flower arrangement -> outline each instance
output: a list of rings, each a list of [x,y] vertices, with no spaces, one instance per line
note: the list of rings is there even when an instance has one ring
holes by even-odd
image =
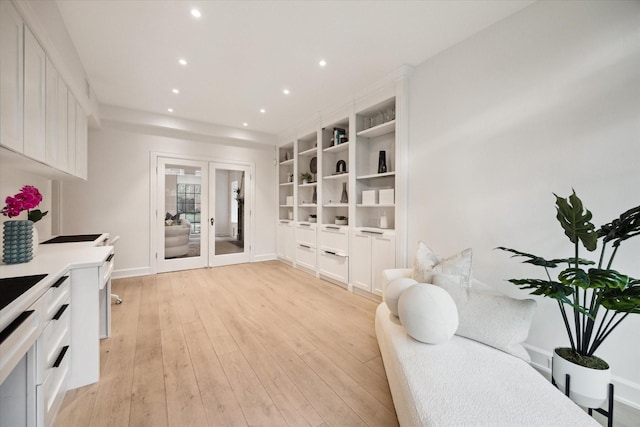
[[[19,192],[13,196],[8,196],[5,200],[6,205],[0,212],[2,214],[11,218],[18,216],[22,212],[26,210],[27,211],[28,219],[34,223],[42,219],[48,212],[43,212],[39,209],[35,209],[43,199],[41,194],[37,188],[26,184]]]

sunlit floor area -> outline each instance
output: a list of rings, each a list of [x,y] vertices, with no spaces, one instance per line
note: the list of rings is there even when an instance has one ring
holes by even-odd
[[[229,236],[216,236],[215,243],[215,254],[218,255],[238,253],[244,252],[244,242],[233,237]]]

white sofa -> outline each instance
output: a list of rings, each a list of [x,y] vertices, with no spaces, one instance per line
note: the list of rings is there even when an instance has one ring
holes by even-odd
[[[546,426],[600,426],[597,422],[556,388],[524,360],[479,342],[456,335],[444,344],[436,345],[424,344],[413,339],[405,331],[398,318],[392,314],[384,301],[377,309],[375,320],[376,333],[398,419],[402,427],[417,426]],[[397,277],[411,277],[412,269],[396,269],[384,271],[386,285]]]
[[[165,258],[173,258],[188,255],[188,248],[191,226],[190,221],[184,219],[180,220],[180,224],[173,225],[165,225]]]

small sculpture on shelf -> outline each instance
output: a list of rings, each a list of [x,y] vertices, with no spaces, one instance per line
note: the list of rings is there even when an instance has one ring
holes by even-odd
[[[387,171],[386,158],[386,152],[382,149],[379,153],[378,173],[386,173]]]
[[[340,174],[345,173],[347,172],[346,163],[346,161],[344,160],[339,160],[336,165],[336,174]]]
[[[348,202],[348,195],[346,187],[347,183],[343,181],[343,185],[341,198],[340,203],[345,204],[349,203]]]

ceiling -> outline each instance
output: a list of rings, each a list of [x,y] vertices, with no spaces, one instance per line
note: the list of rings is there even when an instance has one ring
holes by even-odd
[[[232,127],[276,134],[291,128],[322,110],[348,101],[353,94],[384,78],[403,64],[414,66],[529,5],[532,1],[171,1],[57,0],[58,7],[88,75],[88,79],[100,104],[121,107]],[[193,7],[200,9],[201,18],[194,18],[190,12]],[[185,67],[178,63],[180,57],[188,60]],[[324,68],[318,65],[322,58],[328,63]],[[290,95],[283,94],[284,89],[290,89]]]

